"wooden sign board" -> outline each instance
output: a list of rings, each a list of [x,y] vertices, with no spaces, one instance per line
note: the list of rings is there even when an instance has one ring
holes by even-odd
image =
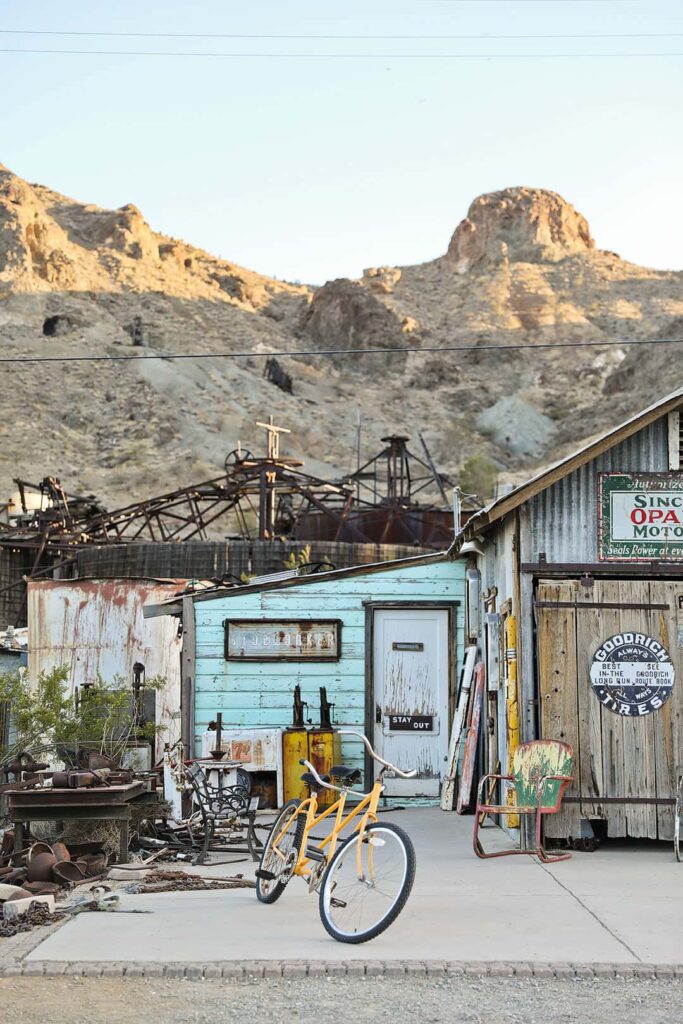
[[[269,660],[296,661],[333,661],[341,658],[341,620],[224,620],[224,656],[226,660],[245,661],[265,661]]]

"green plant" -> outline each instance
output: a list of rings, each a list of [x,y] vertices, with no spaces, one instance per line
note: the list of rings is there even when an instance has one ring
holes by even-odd
[[[466,459],[460,471],[459,478],[459,484],[461,489],[465,494],[475,496],[482,500],[491,499],[494,495],[498,472],[495,464],[485,456],[480,454],[473,454]]]
[[[69,671],[65,665],[40,673],[31,686],[25,672],[21,671],[0,675],[0,707],[6,707],[10,721],[10,742],[0,746],[0,763],[11,761],[22,751],[55,757],[83,742],[118,761],[130,739],[153,740],[159,728],[153,723],[141,722],[132,689],[121,676],[107,684],[99,677],[89,686],[81,688],[78,698],[70,693],[68,685]],[[146,679],[145,688],[160,689],[166,684],[162,676]]]
[[[311,548],[310,544],[306,544],[299,552],[292,551],[283,562],[285,569],[296,569],[309,563],[311,558]]]

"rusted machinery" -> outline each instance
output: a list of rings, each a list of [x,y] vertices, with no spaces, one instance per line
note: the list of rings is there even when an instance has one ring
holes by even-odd
[[[447,492],[453,481],[437,471],[422,435],[423,458],[410,451],[405,434],[384,437],[385,448],[362,465],[359,457],[356,471],[336,480],[326,480],[303,472],[303,462],[280,455],[280,437],[290,432],[270,420],[259,425],[267,431],[267,454],[259,458],[240,446],[228,454],[222,475],[107,512],[92,496],[69,496],[57,477],[46,476],[38,485],[16,479],[20,509],[8,509],[8,522],[0,525],[0,557],[4,558],[0,596],[23,585],[24,580],[52,574],[55,565],[68,564],[76,548],[159,542],[211,541],[217,538],[250,541],[338,542],[360,544],[395,544],[436,549],[447,547],[453,535],[453,520]],[[25,617],[21,599],[11,599],[6,612],[19,624]],[[441,499],[437,504],[421,501],[430,492]]]
[[[266,429],[269,449],[263,458],[239,447],[227,456],[223,475],[189,487],[178,489],[107,512],[91,497],[70,498],[57,478],[47,476],[38,486],[17,479],[22,509],[0,528],[0,545],[36,550],[38,564],[45,553],[68,555],[69,549],[79,545],[103,545],[150,541],[156,542],[208,540],[214,532],[242,539],[271,540],[281,538],[386,543],[416,543],[437,548],[452,537],[452,515],[446,491],[453,483],[436,469],[422,437],[425,459],[408,450],[406,435],[391,435],[383,439],[387,447],[343,479],[327,480],[304,473],[301,461],[280,457],[280,434],[290,432],[271,421],[258,424]],[[419,504],[415,498],[430,489],[439,492],[443,505]],[[29,491],[40,500],[28,503]]]

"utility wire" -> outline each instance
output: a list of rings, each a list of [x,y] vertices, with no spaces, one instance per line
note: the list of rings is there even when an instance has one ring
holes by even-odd
[[[43,55],[83,55],[106,56],[157,57],[250,59],[315,59],[336,60],[341,59],[364,60],[458,60],[462,61],[493,60],[522,60],[611,59],[679,57],[683,56],[681,52],[658,52],[532,53],[507,54],[495,53],[459,54],[451,53],[436,54],[426,53],[326,53],[298,52],[294,53],[254,52],[167,51],[48,49],[2,47],[0,53]]]
[[[356,357],[371,354],[396,355],[410,353],[482,352],[487,351],[503,352],[510,351],[589,348],[598,347],[633,347],[674,345],[683,344],[683,339],[672,339],[588,341],[563,343],[549,342],[502,345],[496,344],[386,348],[382,347],[332,349],[328,350],[292,350],[261,352],[247,351],[207,353],[160,353],[137,355],[112,355],[0,357],[0,364],[27,364],[93,362],[120,362],[146,360],[163,360],[168,361],[194,359],[281,358],[320,357],[338,355],[352,355]]]
[[[46,30],[0,29],[0,35],[76,36],[82,37],[137,38],[221,39],[306,40],[342,40],[346,41],[409,40],[413,41],[464,40],[569,39],[671,38],[680,37],[683,33],[670,32],[664,33],[643,32],[621,33],[531,33],[500,34],[490,33],[468,34],[365,34],[271,33],[225,33],[131,32],[67,30]]]

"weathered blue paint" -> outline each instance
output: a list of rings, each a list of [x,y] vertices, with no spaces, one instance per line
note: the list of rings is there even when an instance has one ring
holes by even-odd
[[[445,559],[415,566],[400,565],[334,579],[323,576],[295,586],[247,592],[233,590],[213,599],[195,602],[196,650],[195,689],[195,742],[198,753],[199,736],[220,710],[223,714],[223,727],[289,726],[292,722],[292,701],[294,686],[301,685],[302,698],[309,703],[308,716],[318,725],[320,686],[326,686],[329,700],[335,702],[334,722],[339,726],[357,727],[363,732],[365,711],[365,602],[400,601],[408,605],[428,601],[460,601],[455,617],[456,629],[454,649],[459,667],[463,648],[464,598],[464,562]],[[327,663],[225,661],[223,621],[227,618],[286,619],[299,616],[309,618],[339,618],[342,622],[342,658],[338,661]],[[361,744],[351,741],[344,744],[344,759],[347,764],[362,764]]]

